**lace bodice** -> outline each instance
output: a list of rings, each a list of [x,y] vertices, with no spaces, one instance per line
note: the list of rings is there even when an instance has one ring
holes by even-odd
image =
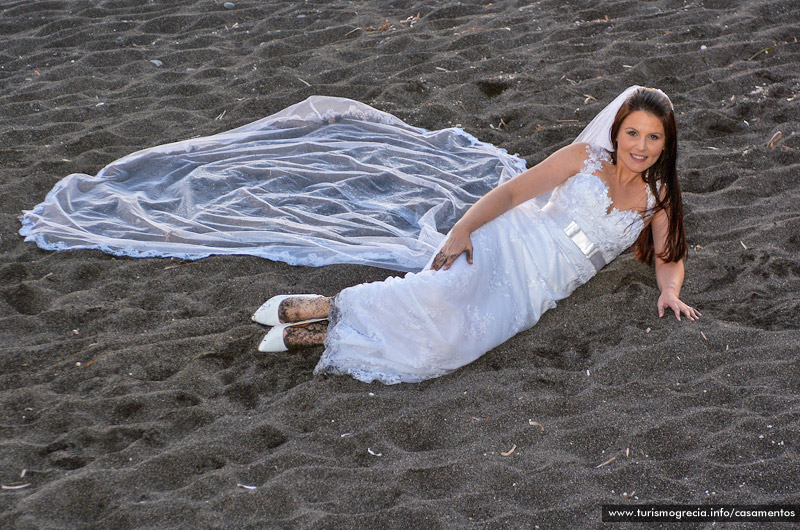
[[[600,249],[607,262],[611,261],[625,249],[633,244],[644,226],[644,220],[636,210],[620,210],[613,206],[608,187],[602,179],[595,174],[602,168],[602,162],[610,162],[610,154],[598,146],[587,144],[588,156],[582,170],[568,179],[554,190],[550,199],[568,213],[587,235]],[[652,208],[656,201],[649,187],[645,186],[647,195],[647,209]]]

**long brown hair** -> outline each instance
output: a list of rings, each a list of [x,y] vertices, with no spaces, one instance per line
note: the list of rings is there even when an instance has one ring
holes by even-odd
[[[617,137],[624,119],[634,111],[643,111],[658,117],[662,123],[665,133],[665,145],[659,159],[642,175],[656,200],[655,206],[645,212],[645,217],[665,209],[668,219],[668,232],[665,248],[658,257],[667,262],[675,262],[687,256],[687,249],[683,221],[683,210],[680,186],[678,181],[676,168],[677,158],[677,139],[676,124],[671,102],[663,92],[643,87],[634,91],[621,106],[612,125],[611,134],[614,150],[611,155],[613,162],[617,164]],[[632,248],[637,260],[652,265],[655,255],[652,227],[648,226],[639,236]],[[666,191],[663,200],[658,190],[663,187]]]

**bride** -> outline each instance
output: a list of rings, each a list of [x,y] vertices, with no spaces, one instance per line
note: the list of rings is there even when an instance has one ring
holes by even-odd
[[[272,327],[258,348],[263,351],[279,351],[322,344],[326,346],[314,373],[347,374],[367,383],[376,380],[388,384],[419,381],[447,374],[471,362],[514,335],[534,325],[542,315],[631,245],[638,260],[654,265],[660,294],[656,306],[660,317],[670,308],[679,321],[682,315],[694,322],[701,314],[678,298],[684,277],[683,260],[687,252],[682,217],[682,200],[676,172],[677,144],[674,112],[669,98],[660,90],[633,86],[622,93],[595,118],[574,142],[486,194],[456,223],[422,272],[351,287],[330,298],[314,295],[284,295],[271,298],[254,313],[253,320]]]

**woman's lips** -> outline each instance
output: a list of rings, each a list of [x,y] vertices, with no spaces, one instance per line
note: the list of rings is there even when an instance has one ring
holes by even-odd
[[[642,156],[631,153],[630,156],[635,160],[639,162],[645,161],[647,158],[647,156]]]

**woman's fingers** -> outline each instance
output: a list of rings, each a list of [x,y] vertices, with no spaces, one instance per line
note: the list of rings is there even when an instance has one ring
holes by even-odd
[[[446,254],[443,249],[436,256],[430,267],[434,270],[439,270],[443,268],[445,270],[449,269],[451,265],[455,259],[458,255]]]
[[[692,321],[696,320],[695,311],[692,307],[684,303],[681,303],[681,312],[686,315],[687,318],[691,321]]]
[[[670,301],[663,299],[659,299],[658,304],[659,318],[664,317],[665,313],[667,309],[672,309],[674,312],[674,305]]]
[[[681,322],[681,315],[685,315],[690,321],[694,321],[698,320],[701,314],[698,310],[684,303],[679,299],[666,299],[659,298],[657,305],[658,313],[660,318],[664,316],[666,308],[672,309],[677,320]]]
[[[692,307],[688,306],[687,307],[686,314],[688,318],[693,321],[698,320],[701,314],[701,313]]]
[[[446,257],[443,251],[440,251],[436,256],[431,266],[432,270],[440,270],[446,261]]]
[[[455,250],[450,250],[451,247],[448,242],[439,252],[435,257],[431,265],[431,269],[436,270],[448,270],[453,264],[462,254],[466,253],[466,258],[469,264],[473,264],[473,248],[469,240],[463,248]]]
[[[688,305],[680,301],[678,305],[677,304],[678,309],[676,309],[676,316],[680,321],[680,314],[683,313],[690,321],[694,321],[698,320],[700,315],[699,311]]]

